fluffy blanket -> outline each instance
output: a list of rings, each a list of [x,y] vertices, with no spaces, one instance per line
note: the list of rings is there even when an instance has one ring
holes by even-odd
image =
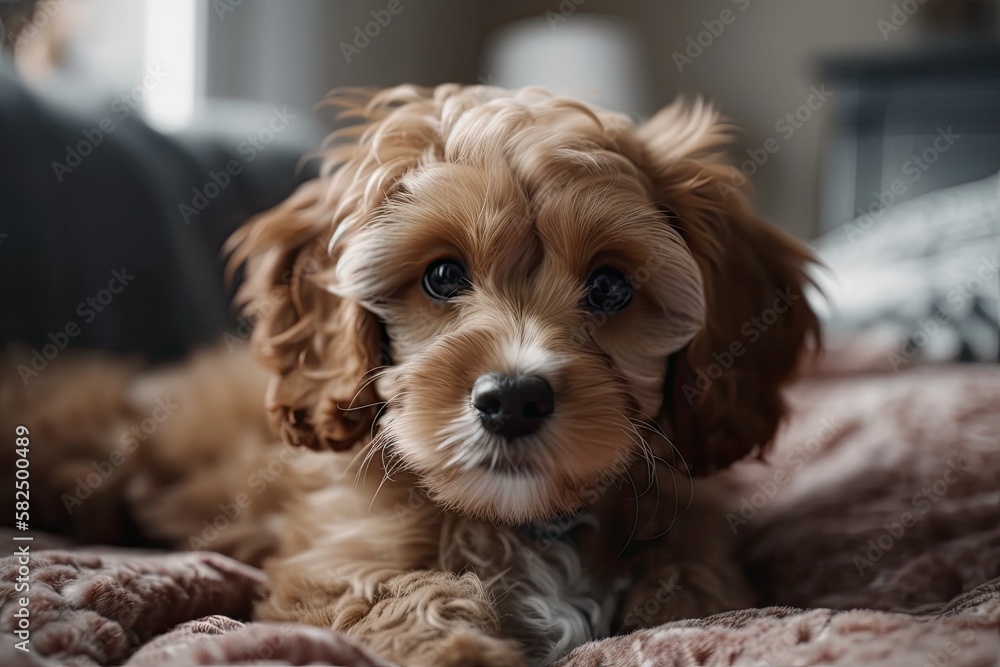
[[[701,665],[1000,666],[1000,374],[995,366],[921,368],[893,375],[853,375],[801,382],[789,392],[796,411],[766,463],[742,463],[722,479],[731,487],[732,507],[725,519],[738,538],[741,556],[766,607],[671,624],[583,645],[561,661],[560,666]],[[44,543],[38,537],[24,563],[13,555],[0,562],[0,629],[7,633],[0,647],[0,665],[87,665],[326,664],[356,667],[387,664],[335,632],[309,627],[248,622],[253,601],[267,590],[263,573],[217,554],[130,552],[101,549],[76,550]],[[650,611],[668,601],[650,598]],[[25,624],[30,635],[14,634]]]

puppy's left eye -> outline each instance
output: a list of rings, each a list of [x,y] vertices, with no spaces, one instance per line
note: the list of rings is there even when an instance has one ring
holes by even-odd
[[[425,271],[422,282],[425,292],[434,299],[447,300],[467,290],[472,286],[468,278],[467,271],[461,263],[453,259],[443,259],[431,263]]]
[[[609,266],[603,266],[596,269],[588,279],[586,302],[589,308],[611,314],[624,310],[630,303],[634,294],[634,289],[630,281],[621,271]]]

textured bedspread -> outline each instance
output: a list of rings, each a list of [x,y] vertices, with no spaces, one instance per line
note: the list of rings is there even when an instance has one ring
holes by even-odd
[[[842,376],[800,383],[789,392],[796,411],[767,463],[744,463],[725,475],[734,502],[726,521],[738,537],[741,556],[766,607],[671,624],[585,645],[564,659],[561,665],[731,665],[788,667],[796,665],[1000,666],[1000,371],[996,366],[920,368],[893,375]],[[45,549],[37,542],[25,572],[15,556],[0,561],[0,628],[5,633],[0,652],[1,665],[65,664],[86,665],[325,664],[355,666],[386,664],[345,638],[324,629],[248,622],[253,601],[267,589],[263,573],[222,556],[202,553],[143,553],[96,549]],[[15,588],[23,575],[29,584],[30,653],[16,649],[21,594]]]

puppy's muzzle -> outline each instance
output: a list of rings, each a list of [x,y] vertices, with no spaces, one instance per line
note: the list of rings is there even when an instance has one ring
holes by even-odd
[[[554,394],[551,386],[542,376],[510,375],[499,373],[487,373],[477,379],[471,393],[471,403],[485,429],[493,433],[498,433],[508,440],[534,433],[554,410]]]

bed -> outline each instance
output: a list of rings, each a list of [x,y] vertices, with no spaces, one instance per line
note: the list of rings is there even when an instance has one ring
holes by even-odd
[[[1000,178],[917,199],[865,229],[863,245],[841,230],[819,241],[817,251],[828,267],[816,276],[827,295],[830,352],[786,392],[793,411],[766,460],[742,462],[722,475],[732,503],[723,517],[738,542],[738,556],[761,600],[758,607],[696,620],[682,621],[582,645],[560,661],[563,667],[732,665],[755,666],[993,666],[1000,664],[1000,366],[996,365],[998,278],[992,271],[1000,245]],[[263,571],[217,553],[123,549],[72,543],[56,536],[36,535],[28,556],[9,555],[0,562],[0,665],[90,665],[325,664],[355,667],[387,664],[347,638],[321,628],[252,622],[252,606],[268,591]],[[950,296],[959,287],[965,295],[960,303]],[[17,635],[25,617],[30,635]],[[928,320],[940,325],[934,334],[927,331]]]

